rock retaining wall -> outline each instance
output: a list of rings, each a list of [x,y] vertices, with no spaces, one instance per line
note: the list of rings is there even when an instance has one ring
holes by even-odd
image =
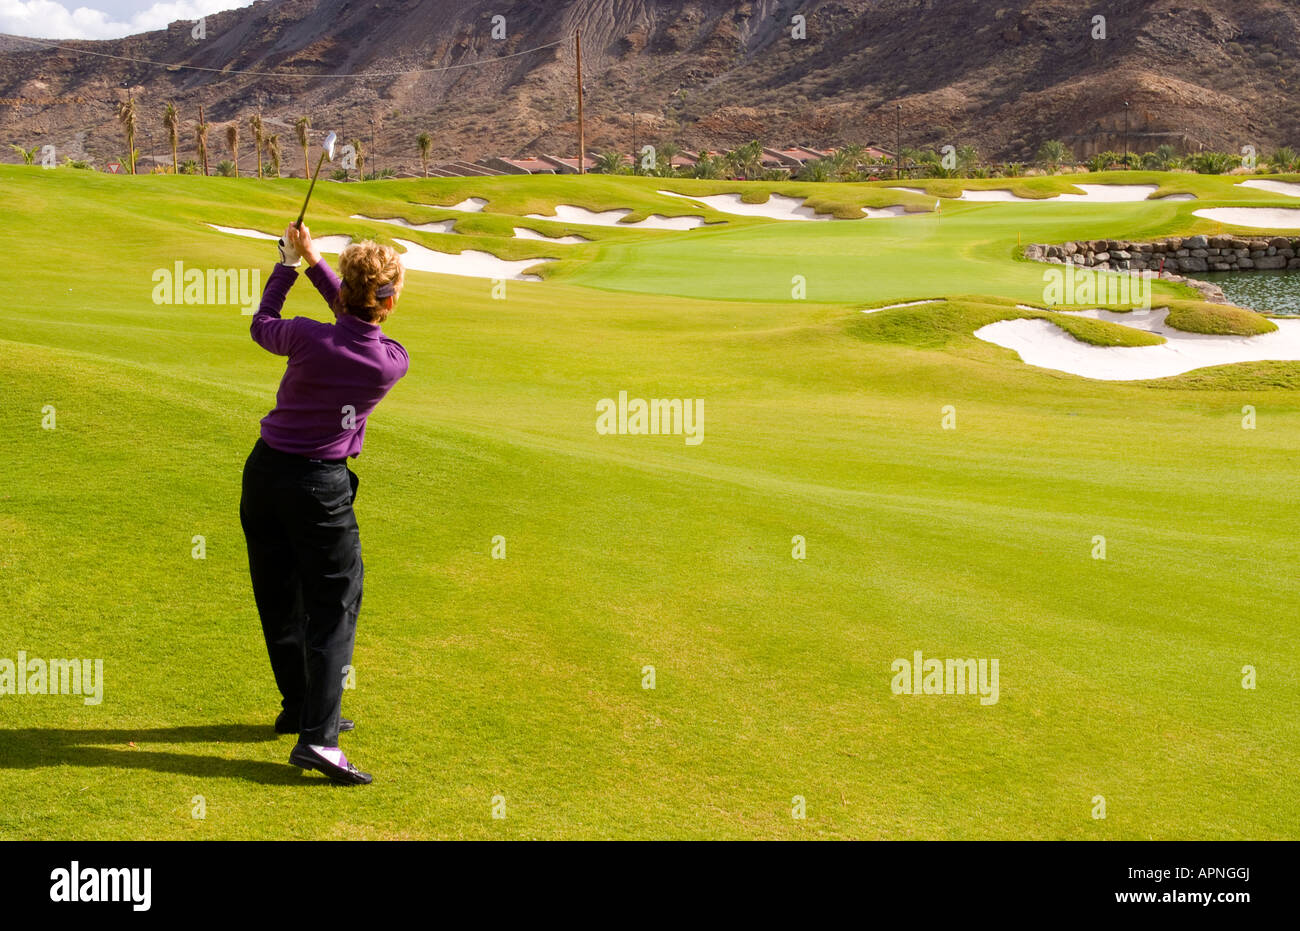
[[[1165,272],[1226,272],[1231,271],[1300,269],[1300,239],[1277,237],[1252,239],[1229,236],[1211,236],[1198,235],[1147,242],[1100,240],[1067,242],[1059,245],[1030,245],[1026,251],[1026,258],[1060,264],[1070,264],[1110,271],[1142,270],[1159,270],[1163,259]]]
[[[1062,265],[1072,265],[1102,271],[1128,271],[1189,285],[1200,292],[1206,301],[1218,303],[1230,303],[1216,284],[1182,276],[1181,273],[1300,269],[1300,238],[1279,237],[1257,238],[1197,235],[1146,242],[1115,240],[1091,240],[1067,242],[1059,245],[1032,244],[1025,249],[1025,257],[1033,260]]]

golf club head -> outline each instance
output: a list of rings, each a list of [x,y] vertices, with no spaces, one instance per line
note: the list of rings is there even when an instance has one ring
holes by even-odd
[[[322,147],[328,161],[333,162],[335,157],[335,145],[337,140],[337,136],[335,132],[331,131],[327,135],[322,143]]]

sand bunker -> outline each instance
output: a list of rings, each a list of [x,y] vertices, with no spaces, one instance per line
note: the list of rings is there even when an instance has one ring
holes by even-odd
[[[482,212],[489,201],[483,198],[475,197],[471,197],[451,206],[432,204],[427,204],[421,205],[432,207],[438,209],[447,209],[465,212]]]
[[[865,207],[861,208],[865,218],[871,219],[878,218],[886,218],[906,215],[907,211],[905,207],[901,205],[894,205],[889,207],[879,208]],[[841,219],[837,217],[833,219]]]
[[[827,221],[840,219],[832,214],[820,213],[805,205],[806,199],[772,193],[766,202],[757,204],[743,202],[741,194],[731,193],[727,194],[696,196],[685,195],[660,189],[659,194],[692,200],[723,213],[741,216],[753,216],[776,220],[817,221]],[[881,218],[899,216],[907,212],[901,205],[882,208],[860,208],[866,218]]]
[[[1077,182],[1073,185],[1083,190],[1084,194],[1061,194],[1039,199],[1021,197],[1006,189],[976,190],[965,190],[959,199],[978,202],[1054,203],[1079,202],[1105,203],[1138,202],[1146,200],[1159,188],[1155,185],[1084,184]],[[1191,195],[1173,195],[1161,200],[1192,199]]]
[[[1195,211],[1194,215],[1230,225],[1260,229],[1300,229],[1300,209],[1290,208],[1255,208],[1209,208]]]
[[[1295,183],[1270,180],[1251,180],[1242,182],[1239,186],[1257,189],[1293,197],[1300,197],[1300,184]]]
[[[336,254],[352,242],[352,237],[344,235],[313,236],[313,241],[321,252]],[[266,234],[256,230],[226,227],[213,224],[207,224],[212,228],[224,233],[262,240],[278,241],[279,236]]]
[[[455,220],[442,220],[418,224],[414,224],[400,217],[384,218],[378,218],[361,215],[352,215],[352,218],[397,225],[416,230],[435,233],[454,233]]]
[[[922,305],[936,303],[940,302],[940,299],[928,299],[924,300],[893,304],[879,307],[864,309],[861,313],[873,313],[888,310]]]
[[[1274,332],[1248,337],[1188,333],[1166,326],[1167,307],[1148,311],[1136,310],[1125,314],[1101,310],[1077,311],[1077,315],[1108,321],[1160,335],[1167,340],[1163,345],[1134,347],[1101,347],[1079,341],[1050,321],[1039,319],[1004,320],[976,329],[975,337],[1015,351],[1026,364],[1095,379],[1119,381],[1168,377],[1204,367],[1240,362],[1300,360],[1300,320],[1273,320],[1279,328]]]
[[[551,216],[540,214],[527,214],[527,218],[565,222],[583,225],[612,226],[623,228],[641,228],[667,230],[689,230],[705,225],[705,218],[698,216],[686,216],[670,217],[659,214],[654,214],[640,221],[629,223],[619,222],[625,217],[633,213],[631,209],[621,208],[598,212],[577,206],[560,204],[555,207],[555,214]]]
[[[503,260],[490,253],[473,250],[466,250],[458,254],[439,252],[407,240],[394,239],[406,250],[398,255],[403,266],[409,269],[459,276],[528,281],[541,281],[540,276],[523,274],[524,269],[543,263],[558,260],[551,258],[539,258],[514,261]],[[314,241],[321,252],[336,254],[353,241],[351,237],[342,235],[314,236]],[[254,230],[224,227],[208,224],[219,231],[256,239],[275,240],[279,238]]]
[[[515,261],[503,260],[490,253],[474,250],[465,250],[458,254],[445,253],[429,249],[417,243],[401,239],[394,239],[406,250],[399,256],[405,268],[442,274],[493,279],[510,279],[524,281],[541,281],[540,276],[523,274],[524,270],[536,265],[557,260],[552,258],[533,258]]]
[[[513,233],[515,238],[544,241],[563,244],[579,244],[592,241],[584,236],[572,235],[552,237],[530,228],[520,227],[513,227]]]

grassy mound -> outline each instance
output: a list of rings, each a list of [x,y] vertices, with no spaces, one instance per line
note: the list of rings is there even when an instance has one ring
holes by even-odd
[[[1003,320],[1018,319],[1046,319],[1082,342],[1102,347],[1128,347],[1158,345],[1166,342],[1162,336],[1115,323],[1069,314],[1023,308],[991,298],[970,297],[872,312],[850,322],[849,330],[852,335],[870,342],[899,343],[928,348],[942,348],[956,340],[971,336],[980,327]]]
[[[1276,331],[1278,327],[1272,320],[1256,312],[1234,306],[1198,301],[1175,301],[1170,303],[1170,310],[1166,321],[1169,326],[1185,332],[1218,335],[1253,336]]]
[[[1166,342],[1165,338],[1157,334],[1111,322],[1075,315],[1051,312],[1042,314],[1026,314],[1026,316],[1037,316],[1049,320],[1081,342],[1104,347],[1133,347],[1159,345]]]

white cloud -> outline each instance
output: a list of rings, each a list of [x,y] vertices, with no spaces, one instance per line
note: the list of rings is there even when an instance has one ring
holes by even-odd
[[[51,0],[0,0],[0,32],[45,39],[109,39],[162,28],[176,20],[193,20],[220,11],[249,5],[253,0],[177,0],[173,2],[158,2],[124,19],[118,19],[103,10],[80,6],[71,11],[62,3]]]

